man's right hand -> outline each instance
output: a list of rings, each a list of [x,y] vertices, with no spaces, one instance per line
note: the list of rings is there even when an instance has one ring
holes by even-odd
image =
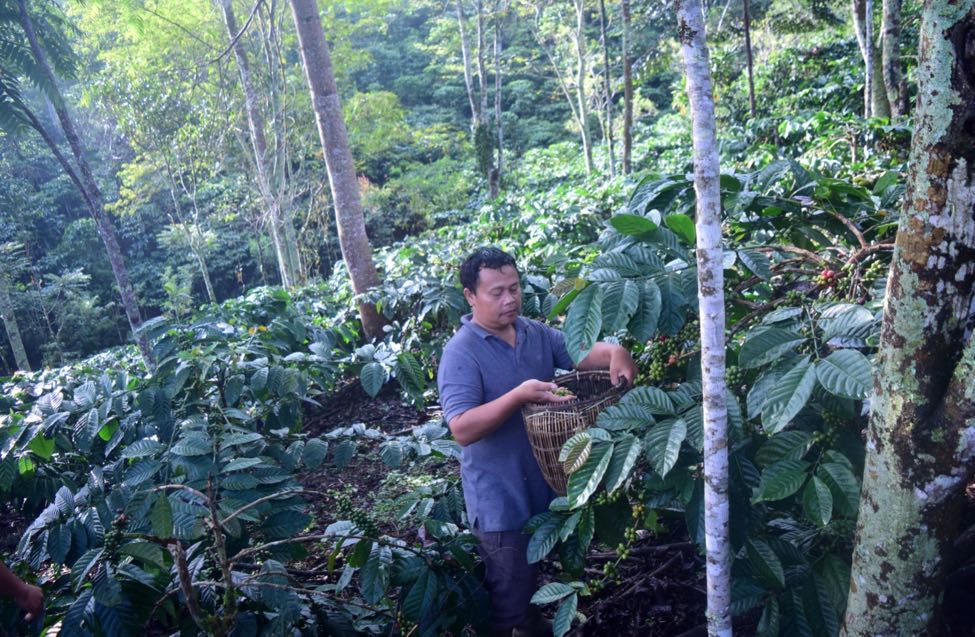
[[[520,401],[522,405],[533,403],[555,403],[571,401],[576,397],[572,396],[562,396],[552,393],[560,387],[555,383],[542,381],[531,379],[523,382],[517,389]]]
[[[36,586],[25,583],[17,592],[14,599],[18,606],[26,613],[25,620],[30,621],[41,614],[43,610],[44,596],[42,589]]]

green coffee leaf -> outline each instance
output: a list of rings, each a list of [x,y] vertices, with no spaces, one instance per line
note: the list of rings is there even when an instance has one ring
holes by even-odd
[[[535,592],[531,599],[531,603],[540,605],[547,604],[557,601],[575,592],[571,586],[560,582],[553,582],[543,586]]]
[[[841,349],[834,352],[816,363],[817,376],[821,385],[832,394],[843,397],[862,400],[867,397],[872,385],[872,369],[869,360],[859,351],[851,349]]]
[[[806,341],[806,338],[792,331],[774,327],[759,327],[750,332],[741,347],[738,358],[738,363],[741,368],[748,369],[755,368],[777,360]]]
[[[828,486],[818,477],[813,476],[807,483],[802,496],[803,507],[807,518],[822,528],[828,524],[832,516],[833,499]]]
[[[672,469],[678,459],[680,448],[687,435],[687,424],[682,418],[676,420],[660,422],[653,426],[647,434],[644,440],[647,453],[652,465],[659,475],[663,477]]]
[[[763,471],[758,496],[754,501],[772,501],[784,499],[796,493],[805,481],[808,475],[809,462],[794,460],[783,460],[771,465]]]
[[[769,389],[768,396],[762,412],[762,423],[767,433],[774,434],[785,428],[807,403],[816,385],[816,368],[810,364],[810,358],[806,356],[780,378],[777,384]]]
[[[564,637],[570,630],[574,619],[575,619],[578,601],[578,594],[574,592],[563,600],[555,614],[552,627],[554,637]]]
[[[611,443],[595,446],[586,462],[575,472],[569,476],[567,491],[570,507],[574,509],[584,505],[595,491],[606,472],[612,457],[614,445]]]
[[[642,448],[639,440],[631,435],[627,435],[616,443],[606,475],[605,487],[608,492],[612,493],[621,487],[629,477],[639,457]]]
[[[539,562],[547,556],[555,546],[559,538],[559,532],[564,519],[561,514],[555,514],[549,516],[534,532],[529,540],[527,551],[527,560],[530,564]]]
[[[560,451],[559,460],[563,464],[563,469],[567,475],[570,475],[583,466],[590,456],[592,445],[591,437],[588,432],[584,431],[575,434],[567,440]]]
[[[847,517],[853,517],[857,515],[859,504],[859,494],[860,488],[856,478],[850,469],[842,464],[834,462],[828,462],[821,465],[817,471],[817,475],[828,487],[833,497],[834,504],[839,513]]]
[[[812,445],[812,434],[806,431],[793,430],[780,432],[774,435],[758,449],[755,455],[755,462],[760,466],[765,467],[785,459],[800,460]]]
[[[609,220],[610,225],[620,233],[625,235],[638,237],[649,233],[657,229],[658,225],[652,220],[642,215],[621,213],[612,216]]]
[[[746,543],[746,553],[749,561],[756,575],[768,585],[779,590],[785,588],[785,573],[781,562],[776,554],[766,542],[758,539],[752,539]]]
[[[360,381],[364,390],[371,397],[375,397],[379,392],[385,382],[385,372],[381,364],[377,362],[371,362],[363,366],[360,372]]]
[[[590,284],[577,296],[570,306],[564,329],[567,349],[574,363],[578,363],[586,357],[596,342],[602,327],[602,308],[603,294],[602,287],[597,284]]]
[[[648,341],[656,331],[662,307],[662,301],[660,289],[652,280],[645,280],[641,288],[639,302],[627,327],[630,333],[639,341]]]
[[[638,307],[641,297],[640,285],[632,280],[627,279],[604,284],[604,297],[602,305],[602,316],[603,330],[607,333],[613,333],[620,329],[628,324]]]

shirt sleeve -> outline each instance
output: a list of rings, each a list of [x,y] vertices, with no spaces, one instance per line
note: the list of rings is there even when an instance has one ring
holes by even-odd
[[[574,364],[567,349],[563,332],[543,324],[543,328],[549,339],[552,349],[555,366],[562,369],[571,370],[575,368]]]
[[[448,347],[444,350],[438,370],[437,379],[440,402],[445,421],[449,424],[452,419],[473,408],[480,406],[484,401],[484,392],[480,369],[472,357],[463,352]]]

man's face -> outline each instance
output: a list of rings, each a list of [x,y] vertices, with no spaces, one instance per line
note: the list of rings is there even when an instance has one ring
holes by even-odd
[[[464,295],[472,308],[474,321],[490,330],[502,330],[513,324],[520,313],[522,300],[519,274],[513,266],[504,266],[500,269],[480,268],[476,292],[465,288]]]

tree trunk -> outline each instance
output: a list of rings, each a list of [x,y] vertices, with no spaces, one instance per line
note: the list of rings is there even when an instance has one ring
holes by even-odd
[[[58,88],[56,79],[45,52],[40,45],[31,19],[27,9],[27,0],[18,0],[19,18],[39,70],[43,73],[53,94],[52,99],[63,132],[78,166],[78,174],[74,173],[66,159],[59,151],[53,139],[46,132],[42,136],[63,167],[69,168],[69,175],[74,175],[74,183],[78,186],[94,220],[100,237],[106,249],[126,316],[145,363],[151,370],[154,366],[151,348],[147,337],[138,331],[143,322],[136,294],[130,280],[121,249],[118,243],[113,224],[105,211],[103,198],[86,158],[79,136]],[[40,132],[44,129],[36,119],[34,126]]]
[[[900,23],[901,5],[901,0],[883,0],[882,65],[882,73],[884,84],[892,115],[896,116],[905,115],[907,110],[906,99],[906,85],[901,68],[900,47],[900,39],[901,27]]]
[[[593,168],[591,138],[588,123],[589,106],[585,88],[585,82],[587,70],[586,55],[585,24],[585,0],[573,0],[576,11],[576,31],[575,44],[577,59],[576,96],[578,104],[579,120],[587,175],[591,175]]]
[[[281,284],[286,287],[290,287],[298,283],[299,275],[294,269],[293,254],[297,251],[289,245],[289,240],[293,241],[294,233],[293,228],[288,233],[282,218],[281,203],[272,191],[271,180],[268,169],[269,161],[264,117],[258,105],[258,97],[253,84],[248,56],[237,25],[232,5],[232,0],[219,0],[238,70],[242,89],[245,97],[245,108],[255,162],[255,170],[257,183],[268,213],[268,222],[278,264]]]
[[[476,5],[477,59],[477,64],[480,93],[480,107],[479,111],[483,119],[487,120],[488,104],[487,75],[486,71],[485,52],[485,38],[484,17],[483,0],[477,0]]]
[[[725,325],[723,279],[723,256],[720,219],[719,163],[709,53],[706,43],[703,8],[700,0],[686,0],[678,4],[678,30],[692,117],[696,219],[704,431],[704,469],[705,537],[707,553],[707,614],[709,635],[731,636],[732,632],[731,615],[731,570],[732,558],[729,539],[728,446],[725,376]]]
[[[908,174],[908,186],[889,276],[867,436],[867,450],[848,602],[842,635],[940,635],[940,607],[946,576],[946,560],[958,528],[965,487],[975,471],[975,237],[975,135],[970,123],[975,115],[975,93],[970,66],[975,48],[975,0],[928,0],[923,10],[919,41],[919,95]]]
[[[616,177],[612,108],[612,92],[608,49],[609,47],[607,32],[607,19],[605,5],[605,0],[600,0],[600,25],[602,41],[604,74],[604,87],[606,99],[605,107],[607,146],[609,159],[610,177]]]
[[[852,14],[854,25],[854,30],[864,63],[865,75],[864,100],[864,117],[890,117],[891,108],[884,85],[881,64],[881,57],[872,38],[872,26],[868,27],[871,32],[869,38],[867,33],[868,25],[872,25],[872,21],[866,20],[868,0],[852,0]]]
[[[501,103],[502,81],[501,58],[501,19],[499,3],[496,2],[494,20],[494,58],[495,78],[494,97],[497,158],[489,179],[489,195],[493,199],[499,196],[500,184],[502,177],[503,147],[503,132]]]
[[[753,61],[750,27],[750,7],[749,0],[743,0],[744,42],[745,41],[747,73],[749,96],[750,117],[754,119],[756,115],[755,95],[754,88]]]
[[[0,277],[0,313],[15,360],[18,369],[27,372],[32,371],[23,342],[15,313],[14,305],[9,293],[8,287],[9,283],[4,277]]]
[[[465,86],[469,100],[471,112],[471,133],[475,133],[480,123],[480,112],[478,103],[473,84],[473,77],[470,52],[467,39],[466,26],[466,20],[463,9],[462,0],[456,0],[455,6],[460,34],[461,49],[463,64]]]
[[[873,96],[875,75],[874,61],[876,58],[876,49],[873,43],[873,0],[865,0],[864,39],[867,44],[866,48],[865,65],[865,96],[864,100],[866,117],[871,117],[876,115],[873,103]]]
[[[633,102],[632,64],[629,47],[630,41],[630,9],[629,0],[621,0],[623,22],[622,41],[624,96],[623,142],[622,170],[624,175],[631,173]]]
[[[315,0],[290,0],[302,58],[323,151],[336,213],[336,225],[343,257],[350,274],[353,290],[356,295],[362,295],[380,282],[372,257],[372,250],[366,233],[357,180],[328,49]],[[371,338],[381,338],[384,321],[373,304],[359,301],[358,308],[365,333]]]

